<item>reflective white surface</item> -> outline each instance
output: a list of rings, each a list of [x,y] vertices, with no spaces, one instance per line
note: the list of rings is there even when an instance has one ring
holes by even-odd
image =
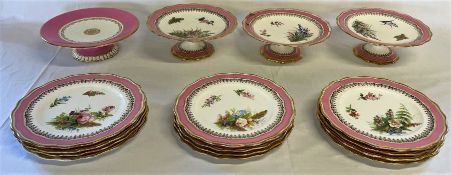
[[[408,85],[422,92],[439,104],[447,116],[451,116],[451,68],[449,6],[450,2],[410,1],[389,2],[329,1],[258,1],[244,1],[200,0],[195,2],[219,6],[231,11],[241,21],[247,13],[265,8],[285,7],[296,8],[311,11],[329,21],[332,29],[332,36],[323,43],[305,49],[305,58],[296,63],[282,66],[265,60],[259,54],[259,49],[262,43],[242,32],[239,25],[236,31],[226,37],[213,41],[217,50],[212,57],[198,62],[183,62],[176,59],[168,51],[176,42],[152,34],[144,25],[148,15],[152,12],[165,6],[183,2],[179,1],[63,1],[24,1],[8,0],[0,2],[0,170],[0,174],[194,174],[299,174],[318,175],[327,174],[350,175],[375,174],[418,175],[448,175],[451,171],[451,134],[447,134],[447,140],[438,155],[425,163],[403,167],[380,164],[356,157],[331,143],[323,132],[315,116],[317,99],[322,88],[332,81],[347,76],[365,75],[388,78]],[[89,72],[113,73],[131,78],[141,85],[149,100],[150,111],[148,121],[138,136],[122,148],[95,159],[64,163],[40,160],[27,153],[15,139],[10,130],[8,116],[18,100],[29,90],[51,80],[73,74]],[[190,83],[202,77],[223,72],[235,72],[252,73],[268,78],[285,87],[288,93],[293,97],[296,109],[295,127],[291,134],[283,145],[260,159],[246,161],[218,160],[201,155],[180,143],[172,128],[173,107],[177,95]],[[39,29],[44,22],[60,13],[81,8],[99,6],[120,8],[137,15],[142,25],[135,34],[121,43],[121,52],[115,57],[106,61],[92,64],[82,63],[71,58],[71,49],[59,49],[40,40]],[[396,49],[401,58],[397,63],[385,66],[373,65],[362,61],[353,55],[352,48],[362,42],[347,35],[336,26],[335,19],[340,12],[352,8],[372,6],[393,9],[413,15],[431,27],[434,36],[431,41],[419,47]]]
[[[100,42],[112,38],[117,35],[122,31],[123,27],[122,23],[114,19],[110,18],[100,18],[97,17],[93,18],[85,18],[71,22],[65,25],[60,29],[59,34],[61,38],[70,42],[79,43]]]

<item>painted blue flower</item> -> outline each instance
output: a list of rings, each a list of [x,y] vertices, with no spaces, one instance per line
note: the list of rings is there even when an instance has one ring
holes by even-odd
[[[247,112],[246,110],[239,110],[238,112],[240,116],[244,116]]]
[[[61,99],[64,101],[67,101],[72,97],[68,96],[63,96]]]

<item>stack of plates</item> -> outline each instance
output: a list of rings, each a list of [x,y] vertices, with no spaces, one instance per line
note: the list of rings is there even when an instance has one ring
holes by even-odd
[[[114,149],[125,143],[137,134],[146,121],[148,109],[145,95],[137,84],[126,78],[108,74],[83,74],[70,76],[52,81],[31,91],[19,101],[11,116],[11,127],[17,139],[26,150],[44,159],[71,160],[93,157]]]
[[[281,145],[288,136],[293,127],[293,122],[295,113],[293,101],[284,89],[273,82],[269,80],[253,75],[234,73],[228,74],[219,74],[209,77],[203,78],[185,88],[178,97],[175,108],[174,128],[181,141],[196,151],[219,158],[244,159],[265,154],[271,150]]]
[[[351,78],[346,78],[333,82],[324,88],[318,102],[318,117],[322,127],[327,134],[333,141],[355,154],[374,160],[386,163],[404,164],[424,161],[429,159],[437,154],[444,141],[444,137],[447,132],[447,128],[446,119],[443,113],[437,105],[423,94],[405,85],[385,79],[369,77],[353,77]]]

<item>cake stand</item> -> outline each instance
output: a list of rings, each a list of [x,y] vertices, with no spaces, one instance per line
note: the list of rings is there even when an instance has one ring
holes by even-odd
[[[295,9],[266,9],[254,12],[253,12],[246,16],[242,24],[244,31],[254,38],[265,43],[260,50],[261,54],[267,59],[279,63],[286,63],[298,61],[302,58],[300,47],[319,43],[327,39],[330,35],[331,30],[329,25],[326,21],[315,15],[309,12]]]
[[[168,6],[156,11],[148,17],[147,24],[148,27],[153,33],[170,39],[179,40],[179,42],[173,46],[171,51],[173,55],[184,60],[199,60],[211,56],[214,52],[214,46],[206,41],[219,38],[231,33],[237,26],[236,17],[229,12],[221,8],[203,4],[177,4],[179,5]]]
[[[371,63],[383,65],[396,62],[399,58],[398,54],[390,47],[409,47],[421,45],[427,42],[431,39],[432,34],[429,28],[423,22],[408,15],[400,13],[395,11],[377,8],[359,8],[357,9],[353,9],[342,12],[337,18],[337,25],[345,32],[351,36],[366,42],[366,43],[357,45],[353,50],[355,55],[363,60]]]
[[[76,60],[84,62],[92,62],[105,60],[111,58],[117,54],[119,50],[118,42],[132,35],[139,28],[139,20],[132,14],[125,11],[113,8],[85,8],[64,13],[53,18],[46,22],[41,28],[41,36],[43,40],[52,45],[63,47],[73,48],[73,56]]]

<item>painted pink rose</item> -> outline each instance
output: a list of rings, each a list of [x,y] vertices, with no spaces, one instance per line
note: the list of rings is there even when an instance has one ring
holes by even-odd
[[[401,127],[401,123],[398,121],[394,120],[390,120],[389,122],[389,126],[395,128],[400,128]]]
[[[106,107],[102,108],[102,111],[106,112],[104,113],[109,113],[113,111],[115,108],[115,106],[104,106]]]
[[[95,119],[96,118],[89,113],[87,112],[82,112],[77,116],[76,121],[77,119],[77,123],[81,124],[85,124],[91,122],[93,122]]]
[[[237,126],[241,128],[244,128],[248,123],[249,122],[245,119],[243,118],[239,118],[236,120],[236,124],[235,122],[236,126]]]

